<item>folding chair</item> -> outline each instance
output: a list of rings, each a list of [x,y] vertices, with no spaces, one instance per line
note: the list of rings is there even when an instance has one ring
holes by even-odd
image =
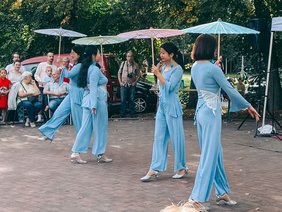
[[[53,114],[51,110],[50,109],[49,107],[48,109],[47,116],[48,116],[47,120],[49,120],[52,116]],[[72,125],[72,118],[70,113],[68,120],[67,119],[67,123],[70,125]],[[47,95],[47,106],[49,106],[50,99],[50,95]],[[47,111],[44,111],[44,115],[45,113]]]

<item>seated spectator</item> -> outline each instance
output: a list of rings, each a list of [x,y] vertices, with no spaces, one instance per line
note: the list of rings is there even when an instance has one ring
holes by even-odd
[[[40,94],[40,92],[34,80],[32,80],[32,76],[31,72],[25,71],[24,73],[23,71],[21,85],[19,88],[18,94],[18,98],[17,103],[18,101],[18,107],[22,107],[27,110],[28,114],[28,118],[26,119],[25,126],[36,127],[35,122],[34,124],[35,118],[35,117],[39,112],[40,111],[42,106],[41,102],[38,101],[38,97]]]
[[[11,82],[13,84],[17,82],[20,82],[22,78],[22,73],[20,71],[21,67],[21,63],[20,60],[16,60],[14,63],[14,65],[12,69],[10,69],[10,71],[8,73],[8,77],[7,77]]]
[[[59,84],[60,72],[59,70],[56,71],[52,73],[52,78],[53,80],[45,85],[44,87],[43,94],[45,94],[49,95],[49,99],[48,108],[53,112],[54,112],[63,100],[66,95],[67,95],[68,91],[68,84],[64,82],[61,85]]]

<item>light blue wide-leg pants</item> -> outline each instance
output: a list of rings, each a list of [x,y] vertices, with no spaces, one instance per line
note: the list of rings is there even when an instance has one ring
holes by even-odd
[[[212,189],[213,184],[215,185],[216,195],[221,195],[225,193],[230,193],[230,189],[227,178],[225,173],[223,161],[223,155],[221,141],[221,129],[222,125],[221,118],[221,111],[219,107],[215,112],[215,114],[213,114],[212,110],[205,105],[202,105],[200,109],[197,112],[196,118],[199,144],[201,152],[200,162],[198,168],[194,185],[191,195],[189,198],[200,202],[205,202],[209,200]]]
[[[94,114],[93,121],[94,141],[92,150],[92,154],[94,155],[103,154],[106,152],[106,148],[108,139],[108,106],[106,101],[98,101],[97,108],[99,108],[99,110],[95,116]]]
[[[78,133],[81,127],[82,123],[82,109],[81,104],[78,104],[72,101],[71,102],[71,115],[74,128],[75,128],[76,134]]]
[[[168,143],[170,137],[174,153],[174,172],[181,170],[186,168],[185,145],[184,131],[183,124],[182,116],[176,117],[172,117],[166,114],[162,103],[160,103],[158,109],[156,117],[155,128],[154,144],[153,145],[152,160],[150,168],[151,170],[160,171],[166,171],[167,166],[168,148]]]
[[[94,140],[92,150],[92,154],[95,155],[104,154],[106,150],[108,133],[108,115],[107,106],[106,102],[102,101],[97,101],[97,113],[93,114],[91,110],[88,108],[83,108],[82,123],[81,129],[79,131],[72,149],[72,152],[79,153],[87,153],[89,144],[91,140],[92,131],[94,134]]]
[[[65,121],[67,117],[71,114],[72,116],[73,123],[76,133],[78,132],[81,126],[82,113],[82,109],[80,105],[72,102],[69,95],[67,95],[61,103],[57,109],[52,116],[50,120],[49,120],[43,125],[39,128],[39,131],[45,136],[52,140],[53,139],[55,134]]]

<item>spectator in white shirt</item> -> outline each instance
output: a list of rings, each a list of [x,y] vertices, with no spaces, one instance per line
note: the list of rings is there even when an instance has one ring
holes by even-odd
[[[5,69],[7,70],[8,74],[9,72],[14,70],[15,63],[16,61],[20,61],[20,55],[17,53],[13,53],[12,56],[12,61],[14,62],[6,66],[6,67]],[[24,73],[22,72],[26,71],[25,67],[21,65],[19,71],[20,73]]]
[[[47,76],[46,69],[47,66],[51,66],[53,72],[57,70],[57,66],[55,65],[53,65],[54,55],[52,52],[49,52],[47,55],[47,60],[48,61],[39,63],[39,64],[34,75],[36,81],[38,82],[40,88],[44,86],[44,78]]]
[[[10,71],[8,73],[8,78],[12,83],[13,84],[17,82],[20,82],[22,79],[22,73],[20,72],[21,64],[20,60],[16,60],[14,63],[14,65]]]

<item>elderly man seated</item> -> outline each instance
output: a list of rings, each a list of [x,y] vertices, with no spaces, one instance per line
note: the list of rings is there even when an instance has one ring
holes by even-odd
[[[67,95],[68,91],[68,84],[64,82],[60,84],[59,85],[60,71],[58,70],[52,72],[52,81],[47,83],[44,87],[43,94],[45,94],[49,95],[49,102],[47,107],[53,112],[54,112],[63,100],[66,95]],[[45,111],[47,109],[46,107]]]
[[[20,83],[18,90],[18,96],[17,100],[18,106],[20,109],[22,107],[26,109],[28,113],[28,118],[26,119],[25,126],[36,127],[35,122],[34,124],[35,117],[41,109],[42,105],[39,101],[38,98],[40,92],[34,80],[32,80],[31,72],[25,71],[22,74],[22,80]]]

